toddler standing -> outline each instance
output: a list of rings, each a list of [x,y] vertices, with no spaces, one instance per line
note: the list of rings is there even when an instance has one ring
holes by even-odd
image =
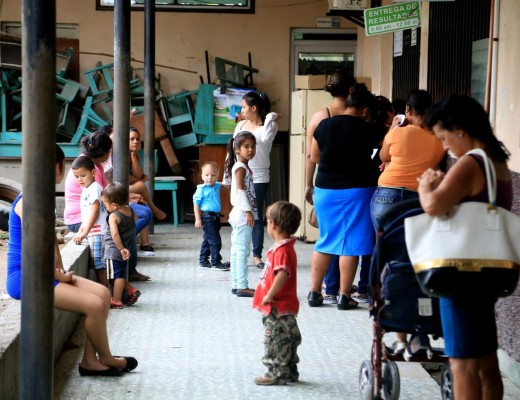
[[[220,252],[222,245],[220,233],[221,226],[220,215],[221,208],[220,191],[222,184],[217,181],[220,168],[217,163],[211,161],[202,165],[201,172],[201,177],[204,183],[197,186],[196,192],[193,197],[195,219],[195,228],[203,228],[203,240],[201,246],[199,260],[199,267],[207,269],[226,271],[230,270],[230,263],[226,262],[222,263],[222,258]],[[207,260],[211,255],[211,263]]]
[[[246,130],[239,133],[228,142],[225,176],[231,179],[231,187],[230,200],[233,207],[229,215],[229,222],[232,228],[231,241],[231,252],[230,257],[232,281],[232,293],[240,297],[253,297],[254,293],[253,289],[248,288],[248,277],[247,260],[250,253],[253,226],[258,216],[257,212],[255,191],[252,176],[248,163],[256,154],[256,140],[254,135]]]
[[[81,225],[73,240],[76,244],[80,244],[86,237],[89,247],[89,267],[95,269],[98,282],[107,287],[106,269],[103,261],[104,239],[104,235],[107,229],[107,213],[101,199],[102,187],[95,179],[96,170],[94,163],[90,157],[82,155],[76,158],[72,164],[71,169],[75,179],[82,189],[80,200],[81,217],[82,219]]]
[[[267,253],[267,261],[256,289],[252,306],[263,313],[263,324],[265,328],[264,345],[265,350],[263,361],[268,370],[264,376],[256,377],[253,381],[258,385],[284,385],[288,382],[298,382],[299,378],[297,348],[301,342],[301,337],[296,318],[299,308],[299,302],[297,296],[297,257],[294,249],[295,239],[290,237],[298,229],[301,219],[301,211],[294,205],[284,201],[278,201],[269,207],[266,213],[268,234],[276,241]]]
[[[123,291],[127,290],[127,299],[126,304],[131,305],[138,301],[141,292],[133,287],[126,279],[127,275],[128,261],[130,257],[130,248],[135,232],[135,220],[137,219],[133,211],[128,204],[129,193],[127,187],[117,182],[113,182],[106,186],[102,193],[102,200],[105,206],[106,210],[110,213],[107,219],[109,226],[105,240],[105,254],[107,273],[107,278],[113,282],[113,296],[111,302],[111,308],[123,308],[122,297],[123,299]]]

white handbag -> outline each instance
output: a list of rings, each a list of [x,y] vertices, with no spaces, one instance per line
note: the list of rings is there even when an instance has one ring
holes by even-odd
[[[512,294],[517,286],[520,268],[520,217],[496,205],[496,174],[493,163],[489,161],[485,152],[479,148],[465,154],[478,154],[484,159],[489,204],[478,202],[465,202],[455,206],[445,215],[434,217],[423,214],[405,219],[405,237],[408,254],[421,287],[427,295],[440,297],[452,297],[472,295],[503,297]]]

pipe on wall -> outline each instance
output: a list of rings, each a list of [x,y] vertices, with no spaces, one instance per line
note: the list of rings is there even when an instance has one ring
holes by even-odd
[[[497,85],[497,79],[499,40],[500,7],[500,0],[494,0],[494,7],[493,30],[493,40],[492,38],[493,48],[491,66],[490,92],[489,99],[490,100],[489,113],[490,120],[493,127],[495,126],[496,116]]]

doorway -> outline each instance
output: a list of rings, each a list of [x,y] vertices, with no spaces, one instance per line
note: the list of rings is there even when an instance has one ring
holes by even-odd
[[[295,75],[330,75],[337,69],[346,69],[355,75],[355,58],[357,39],[357,29],[303,28],[291,28],[290,80],[290,90],[291,94],[295,90],[294,83],[294,79]]]

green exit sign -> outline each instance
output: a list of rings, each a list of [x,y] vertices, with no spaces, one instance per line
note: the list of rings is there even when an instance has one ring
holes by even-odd
[[[364,17],[366,34],[369,36],[407,29],[420,27],[421,19],[421,6],[419,0],[405,3],[368,9],[364,10]]]

